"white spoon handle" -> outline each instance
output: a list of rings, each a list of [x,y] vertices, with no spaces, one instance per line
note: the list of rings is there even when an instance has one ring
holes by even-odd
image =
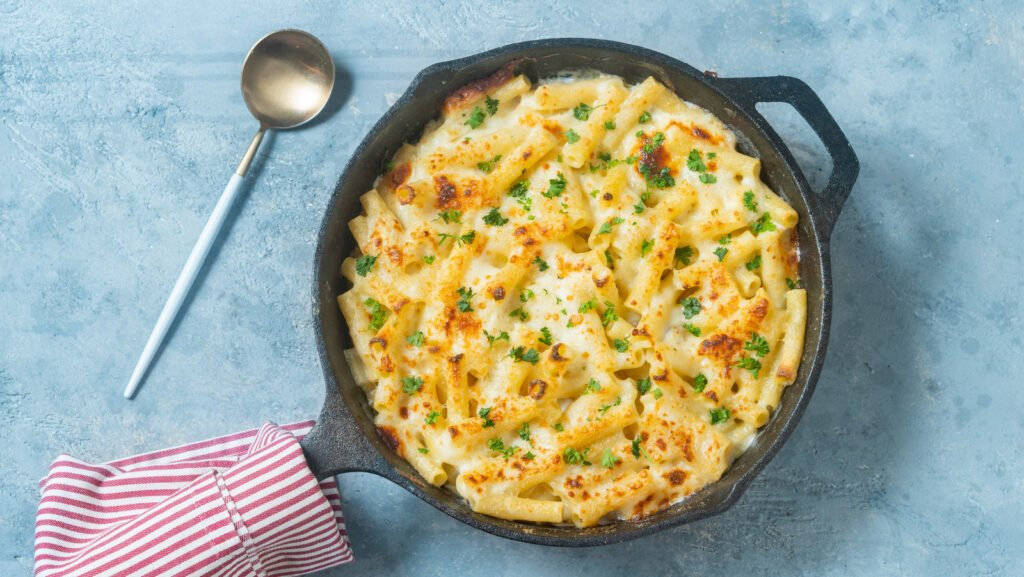
[[[163,308],[131,377],[130,381],[123,395],[129,399],[133,396],[176,316],[208,254],[244,181],[244,177],[234,172],[199,237]]]

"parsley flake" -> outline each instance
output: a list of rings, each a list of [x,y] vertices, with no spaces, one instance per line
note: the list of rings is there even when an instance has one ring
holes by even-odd
[[[539,256],[537,256],[533,259],[532,263],[537,265],[540,271],[543,272],[549,269],[549,265]]]
[[[619,319],[613,303],[609,301],[605,301],[605,305],[606,309],[602,314],[602,326],[606,327],[613,322]]]
[[[758,212],[758,205],[755,200],[755,196],[752,190],[746,190],[743,195],[743,203],[746,208],[752,212]]]
[[[607,130],[614,130],[616,127],[616,123],[612,120],[608,120],[604,122],[604,128]]]
[[[484,123],[486,116],[484,110],[479,107],[474,107],[468,118],[464,123],[474,129],[480,127]]]
[[[639,434],[632,440],[631,453],[638,461],[642,456],[650,461],[651,459],[650,457],[641,445],[643,439]]]
[[[610,220],[602,224],[598,231],[598,235],[609,234],[612,232],[612,227],[621,224],[623,221],[623,219],[619,217],[615,217]]]
[[[491,420],[490,415],[492,408],[490,407],[483,407],[479,409],[478,414],[483,421],[482,428],[490,428],[495,426],[494,420]]]
[[[421,331],[417,331],[406,338],[406,342],[414,347],[418,347],[423,345],[425,338],[425,334]]]
[[[639,116],[638,121],[640,123],[646,123],[650,121],[651,119],[651,114],[647,111],[645,111]]]
[[[542,337],[537,340],[540,342],[548,346],[551,346],[553,342],[553,336],[548,327],[542,327],[541,329]]]
[[[729,251],[730,250],[724,247],[720,247],[715,249],[714,253],[718,259],[719,262],[722,262]]]
[[[588,120],[593,108],[585,103],[581,103],[573,108],[573,116],[578,120],[584,121]]]
[[[590,466],[592,463],[587,460],[587,453],[591,450],[588,448],[584,449],[582,452],[572,447],[568,447],[563,452],[562,456],[564,461],[568,464],[575,464],[579,465]]]
[[[512,347],[508,356],[512,358],[516,362],[527,362],[531,364],[536,365],[540,358],[538,353],[535,348],[531,348],[524,350],[524,346]]]
[[[624,353],[628,351],[630,344],[628,337],[620,339],[618,338],[613,340],[613,346],[615,350],[621,353]]]
[[[601,456],[600,463],[602,466],[610,469],[620,462],[620,459],[614,456],[609,448],[606,448]]]
[[[439,245],[443,244],[449,238],[453,239],[457,245],[472,244],[475,239],[475,231],[470,231],[462,235],[456,235],[444,233],[439,233]]]
[[[701,334],[701,329],[695,325],[691,323],[685,323],[683,326],[685,330],[695,337],[699,337]]]
[[[652,381],[648,376],[637,381],[636,386],[639,395],[641,396],[649,392],[652,386]]]
[[[390,311],[377,301],[371,298],[367,298],[363,303],[364,305],[369,311],[371,315],[370,328],[375,331],[379,331],[385,323],[390,313]]]
[[[702,373],[698,373],[694,379],[693,388],[696,392],[703,392],[706,387],[708,383],[707,377]]]
[[[430,450],[425,447],[418,447],[417,451],[418,450],[421,454],[428,454]]]
[[[685,267],[691,264],[694,253],[693,248],[689,246],[684,246],[675,250],[674,255],[674,260],[681,262]]]
[[[578,133],[576,133],[573,129],[569,129],[565,134],[566,139],[569,144],[573,144],[579,141],[580,137]]]
[[[549,199],[561,196],[565,189],[567,183],[563,174],[559,172],[556,179],[549,179],[549,186],[548,190],[542,193],[542,196]]]
[[[716,409],[712,409],[709,411],[711,424],[717,424],[728,421],[730,418],[730,412],[727,408],[724,407]]]
[[[509,316],[513,318],[517,318],[523,322],[528,321],[530,317],[529,313],[522,308],[523,307],[518,307],[510,312]]]
[[[498,208],[494,206],[483,218],[483,222],[488,225],[493,226],[502,226],[508,223],[509,219],[502,216]]]
[[[461,224],[461,219],[462,213],[458,210],[443,210],[438,213],[438,219],[434,220],[442,220],[445,224],[452,223]]]
[[[486,161],[482,161],[477,163],[477,167],[486,174],[490,174],[494,170],[494,166],[502,159],[502,155],[497,155],[491,159]]]
[[[598,303],[596,299],[591,299],[579,305],[578,312],[582,314],[590,311],[596,308]]]
[[[430,412],[425,419],[425,424],[431,425],[435,423],[437,419],[440,415],[440,413],[436,411],[430,411]]]
[[[408,395],[412,395],[421,390],[423,385],[423,378],[416,376],[408,376],[401,379],[403,392]]]
[[[744,357],[734,366],[736,367],[749,370],[754,378],[757,378],[762,365],[759,361],[752,357]]]
[[[641,244],[641,257],[646,256],[652,249],[654,245],[655,241],[652,239],[644,239]]]
[[[751,271],[758,270],[761,266],[762,262],[762,258],[760,254],[757,254],[755,257],[745,264],[746,270]]]
[[[599,392],[601,391],[601,387],[596,379],[591,378],[588,383],[585,387],[582,394],[587,394]]]
[[[792,290],[795,289],[800,288],[801,282],[799,278],[795,280],[786,276],[785,282],[788,288]]]
[[[497,111],[499,104],[499,100],[491,98],[489,95],[485,97],[485,105],[488,115],[493,116]]]
[[[761,217],[750,226],[751,231],[755,236],[763,232],[773,231],[777,230],[775,224],[772,222],[770,213],[764,212]]]
[[[770,352],[770,348],[766,339],[762,336],[756,333],[751,333],[751,339],[744,344],[744,350],[751,351],[755,353],[759,357],[764,357]]]
[[[365,278],[372,270],[378,256],[370,255],[363,255],[356,260],[355,269],[358,275]]]
[[[473,289],[465,287],[461,287],[456,290],[460,297],[456,304],[457,308],[460,312],[473,312],[474,310],[471,306],[470,300],[474,295]]]
[[[700,300],[695,297],[688,297],[682,302],[683,308],[683,314],[686,319],[691,319],[701,312],[702,306]]]
[[[599,408],[599,413],[602,418],[607,411],[616,406],[621,405],[621,397],[617,397],[615,401],[611,403],[604,405]]]
[[[519,449],[515,446],[505,446],[502,440],[497,438],[488,440],[487,444],[488,448],[500,454],[507,460]]]
[[[428,265],[429,265],[433,264],[436,258],[435,256],[431,255],[424,255],[423,257],[423,261]]]
[[[528,422],[523,422],[518,431],[518,436],[523,440],[529,442],[531,437],[530,426]]]
[[[485,329],[483,332],[485,336],[488,341],[490,347],[494,347],[493,346],[495,342],[501,340],[510,341],[510,337],[507,331],[501,331],[497,336],[489,334]]]

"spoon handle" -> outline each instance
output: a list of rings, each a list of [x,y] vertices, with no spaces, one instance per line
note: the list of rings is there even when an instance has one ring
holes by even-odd
[[[244,177],[236,171],[232,176],[201,233],[162,310],[124,392],[125,398],[132,398],[135,392],[175,318],[208,254],[244,181]]]

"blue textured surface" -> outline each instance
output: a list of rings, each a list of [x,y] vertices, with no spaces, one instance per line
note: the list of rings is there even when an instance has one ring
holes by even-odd
[[[786,74],[805,79],[830,107],[859,153],[863,171],[833,237],[836,312],[829,355],[814,400],[791,440],[735,508],[718,517],[630,543],[588,550],[553,549],[508,542],[464,527],[385,481],[362,474],[341,477],[357,562],[329,575],[843,575],[1019,575],[1024,561],[1024,402],[1022,354],[1021,137],[1024,132],[1024,17],[1013,0],[980,3],[938,2],[761,3],[705,2],[694,7],[609,5],[551,6],[547,2],[399,3],[260,2],[233,6],[194,1],[113,5],[93,0],[72,10],[59,2],[0,0],[0,575],[29,573],[37,482],[57,452],[100,461],[255,426],[315,417],[323,394],[310,313],[311,264],[319,218],[348,153],[420,68],[513,41],[556,36],[593,36],[641,44],[726,76]],[[265,144],[253,182],[190,305],[135,402],[120,395],[170,286],[254,129],[237,88],[241,61],[253,40],[285,25],[311,30],[331,48],[345,75],[346,104],[329,119],[304,131],[279,134]],[[818,183],[824,158],[793,115],[768,109]]]

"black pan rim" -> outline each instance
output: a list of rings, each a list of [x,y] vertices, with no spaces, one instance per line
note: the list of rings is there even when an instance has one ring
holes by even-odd
[[[327,233],[346,180],[355,163],[362,160],[375,134],[390,123],[397,112],[412,102],[421,86],[430,79],[485,61],[542,49],[567,50],[599,49],[671,69],[691,77],[714,91],[717,97],[730,104],[760,131],[786,165],[797,190],[807,205],[814,237],[801,244],[801,251],[812,247],[818,255],[822,309],[819,324],[821,329],[800,395],[796,398],[792,414],[753,465],[730,485],[726,497],[696,509],[673,515],[671,507],[639,522],[627,521],[585,529],[546,526],[529,523],[505,522],[441,502],[425,492],[421,481],[395,469],[383,458],[381,440],[366,435],[370,449],[378,453],[377,463],[358,463],[335,469],[370,471],[389,479],[457,520],[496,535],[530,543],[557,546],[593,546],[628,540],[720,513],[736,503],[753,480],[775,456],[795,428],[814,390],[823,362],[829,334],[831,311],[831,277],[828,240],[829,219],[809,186],[787,147],[770,126],[752,110],[753,105],[736,100],[717,80],[674,58],[645,48],[613,41],[584,38],[550,38],[506,45],[481,53],[428,66],[414,78],[405,92],[383,115],[354,150],[329,200],[321,226],[314,264],[313,311],[318,351],[326,378],[327,398],[321,420],[324,430],[331,429],[324,421],[350,411],[334,376],[324,334],[321,302],[333,302],[334,295],[323,295],[329,284],[322,276]],[[438,89],[447,93],[456,87],[442,84]],[[367,435],[366,427],[357,425],[358,434]],[[686,500],[698,499],[703,490]],[[331,442],[332,438],[322,438],[317,442]],[[854,168],[849,184],[857,177]],[[813,344],[805,341],[805,349]],[[739,79],[721,79],[725,82]]]

